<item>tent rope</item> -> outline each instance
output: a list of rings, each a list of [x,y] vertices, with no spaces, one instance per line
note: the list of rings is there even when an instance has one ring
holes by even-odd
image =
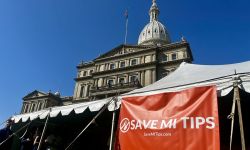
[[[50,107],[49,110],[49,111],[46,118],[45,124],[43,129],[42,134],[40,138],[39,144],[37,150],[40,150],[42,143],[43,138],[46,130],[47,128],[48,120],[50,115],[51,109]]]
[[[10,136],[0,143],[0,148],[1,146],[1,145],[5,143],[7,141],[12,137],[15,135],[15,136],[19,137],[19,139],[23,137],[25,134],[28,128],[27,126],[27,128],[24,134],[22,134],[24,135],[20,137],[16,134],[23,130],[27,125],[28,127],[32,122],[34,120],[31,120],[31,121],[19,129],[15,132],[10,135]],[[37,118],[44,113],[48,111],[46,111],[41,114],[39,115],[38,116]],[[5,123],[7,120],[4,122]]]
[[[0,143],[0,148],[1,146],[2,145],[11,138],[15,135],[16,137],[18,132],[19,133],[21,130],[22,132],[22,128],[23,129],[31,123],[30,121],[29,123],[28,123],[15,132],[10,135],[10,136]]]
[[[97,118],[97,117],[103,113],[104,111],[105,110],[106,110],[109,105],[113,102],[115,98],[113,97],[112,96],[111,100],[106,103],[103,107],[93,118],[86,126],[75,138],[65,149],[66,150],[68,150],[73,144],[82,134]]]

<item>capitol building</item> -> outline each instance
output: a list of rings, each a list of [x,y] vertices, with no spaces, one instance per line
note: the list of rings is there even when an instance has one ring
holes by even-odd
[[[171,41],[171,37],[163,23],[159,21],[160,10],[155,0],[153,0],[149,12],[149,21],[138,35],[138,41],[136,45],[123,44],[116,46],[89,62],[80,62],[77,66],[77,74],[75,80],[74,94],[72,96],[62,97],[59,92],[54,93],[50,92],[47,93],[35,90],[24,97],[21,113],[27,113],[40,110],[46,108],[56,106],[69,105],[75,103],[100,100],[101,99],[118,95],[149,85],[170,74],[183,62],[191,63],[193,61],[192,52],[188,42],[183,38],[178,41]]]

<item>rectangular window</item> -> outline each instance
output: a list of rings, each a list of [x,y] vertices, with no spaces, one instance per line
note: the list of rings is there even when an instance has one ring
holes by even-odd
[[[163,62],[168,61],[168,55],[167,54],[163,54],[162,56],[162,60]]]
[[[131,66],[138,64],[137,63],[137,59],[132,59],[131,62]]]
[[[108,87],[112,87],[113,83],[114,85],[114,80],[113,79],[109,79],[107,82]]]
[[[115,69],[115,64],[110,64],[110,70]]]
[[[93,70],[90,70],[89,75],[91,76],[93,72]]]
[[[139,80],[138,79],[137,75],[134,75],[130,77],[130,82],[134,82]]]
[[[120,64],[120,68],[124,68],[125,66],[125,61],[121,61]]]
[[[119,82],[120,84],[124,84],[125,82],[125,78],[119,78]]]
[[[84,97],[84,90],[85,86],[82,85],[80,89],[80,98]]]
[[[85,71],[83,71],[83,76],[86,76],[87,72]]]
[[[177,59],[177,55],[178,54],[174,53],[172,55],[172,60],[176,60]]]

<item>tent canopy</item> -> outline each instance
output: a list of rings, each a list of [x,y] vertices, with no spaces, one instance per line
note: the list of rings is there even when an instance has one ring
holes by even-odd
[[[182,90],[193,87],[201,86],[216,85],[218,92],[219,96],[224,96],[228,94],[233,88],[233,83],[237,81],[240,88],[249,93],[250,93],[250,61],[245,62],[233,64],[223,65],[203,65],[191,64],[183,62],[178,69],[166,77],[150,85],[140,89],[137,89],[128,93],[124,94],[124,96],[139,95],[155,94],[163,92],[172,92]]]
[[[191,64],[183,62],[178,69],[166,77],[150,85],[143,88],[137,89],[128,93],[126,93],[118,97],[118,104],[122,97],[133,96],[139,96],[152,94],[156,94],[166,92],[171,92],[178,91],[193,87],[201,86],[216,85],[217,87],[219,97],[220,96],[224,96],[228,94],[233,88],[233,83],[237,81],[240,88],[246,92],[250,93],[250,61],[246,62],[226,65],[203,65]],[[91,111],[98,111],[106,104],[111,100],[111,98],[90,102],[86,102],[82,103],[50,108],[36,112],[18,115],[12,117],[16,123],[20,121],[25,122],[29,120],[33,120],[37,118],[45,119],[49,112],[50,117],[55,117],[60,114],[63,116],[69,115],[73,111],[75,114],[84,113],[87,108]],[[114,101],[108,108],[111,112],[115,109],[119,108],[119,104],[118,105],[114,105]]]
[[[56,117],[60,114],[63,116],[67,116],[68,115],[72,112],[76,114],[84,113],[85,111],[85,110],[89,109],[91,112],[98,111],[106,104],[111,100],[109,99],[105,99],[101,100],[90,102],[81,103],[64,106],[54,107],[50,108],[35,112],[23,114],[17,115],[12,117],[15,123],[18,123],[19,121],[24,122],[31,120],[37,119],[37,118],[41,119],[45,119],[48,114],[51,118]],[[109,109],[111,110],[111,106]]]

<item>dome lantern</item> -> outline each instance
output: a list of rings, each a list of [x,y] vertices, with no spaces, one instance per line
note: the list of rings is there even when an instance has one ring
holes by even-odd
[[[159,12],[160,12],[156,3],[156,0],[152,0],[152,5],[149,11],[150,21],[143,29],[140,34],[139,37],[138,41],[138,45],[151,45],[164,44],[168,44],[170,43],[170,39],[166,29],[164,25],[158,21]]]

